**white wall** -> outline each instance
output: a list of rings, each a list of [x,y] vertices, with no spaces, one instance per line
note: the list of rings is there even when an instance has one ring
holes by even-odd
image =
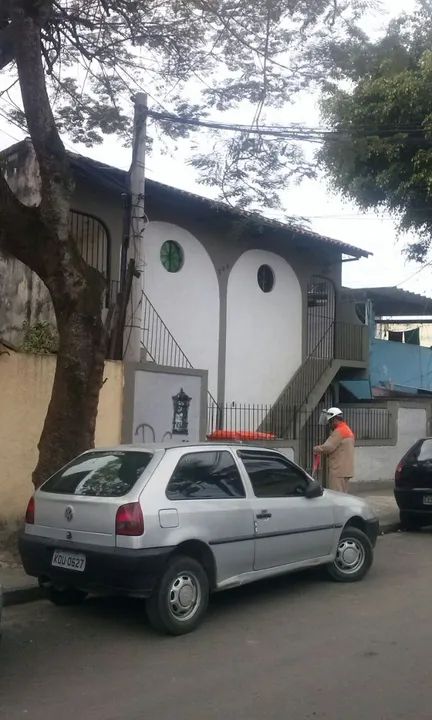
[[[302,358],[302,300],[300,284],[291,266],[279,255],[261,250],[251,250],[244,253],[238,260],[231,271],[228,284],[226,374],[226,402],[273,404],[299,366]],[[275,282],[272,292],[264,293],[257,283],[257,271],[262,264],[268,264],[274,272]]]
[[[414,409],[398,408],[398,428],[397,442],[395,446],[372,446],[356,447],[354,482],[373,482],[393,480],[396,467],[403,456],[416,441],[427,434],[427,421],[426,410],[419,408]]]
[[[197,238],[185,229],[169,223],[161,222],[150,222],[145,232],[144,247],[145,270],[144,275],[144,291],[192,364],[193,368],[208,370],[209,376],[209,389],[216,397],[217,387],[219,328],[219,286],[214,266],[207,252]],[[178,273],[168,272],[163,266],[160,259],[161,247],[166,240],[173,240],[179,243],[184,253],[184,265]]]

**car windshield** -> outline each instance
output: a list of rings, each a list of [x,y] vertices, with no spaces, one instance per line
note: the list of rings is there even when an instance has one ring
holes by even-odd
[[[120,451],[99,452],[95,451],[78,457],[51,477],[41,488],[42,492],[87,496],[116,497],[124,495],[130,491],[149,463],[153,454],[148,452]]]

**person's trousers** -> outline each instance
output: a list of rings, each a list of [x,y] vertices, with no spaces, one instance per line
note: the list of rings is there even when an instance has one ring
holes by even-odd
[[[330,476],[329,481],[329,489],[340,492],[344,493],[348,493],[348,489],[350,478],[348,477],[334,477]]]

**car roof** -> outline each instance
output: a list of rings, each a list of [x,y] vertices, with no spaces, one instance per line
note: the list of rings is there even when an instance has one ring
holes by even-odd
[[[240,441],[234,442],[212,441],[206,441],[208,442],[188,443],[171,442],[151,443],[122,444],[117,446],[97,447],[87,452],[102,451],[131,451],[156,452],[161,450],[180,449],[186,449],[190,450],[208,448],[208,449],[235,448],[242,449],[274,451],[280,452],[279,448],[267,447],[261,444],[245,443]]]

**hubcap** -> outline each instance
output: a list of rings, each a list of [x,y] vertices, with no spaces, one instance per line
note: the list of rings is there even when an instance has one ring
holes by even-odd
[[[340,541],[338,547],[335,562],[336,567],[344,574],[353,574],[359,571],[365,562],[365,552],[361,543],[357,540],[353,538],[345,538]]]
[[[201,590],[199,582],[193,573],[189,572],[181,573],[172,581],[169,592],[169,610],[172,616],[178,621],[185,621],[191,619],[197,611],[200,605],[201,599]]]

